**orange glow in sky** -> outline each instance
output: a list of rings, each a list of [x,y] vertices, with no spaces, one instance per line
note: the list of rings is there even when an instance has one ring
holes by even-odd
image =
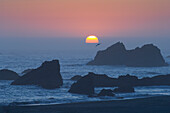
[[[101,37],[119,37],[126,36],[124,37],[139,36],[144,36],[148,37],[151,36],[164,35],[169,36],[170,22],[170,0],[0,0],[0,31],[1,37],[9,36],[16,37],[20,36],[23,37],[27,36],[32,37],[51,37],[83,37],[88,35],[86,34],[95,34]]]
[[[93,35],[91,35],[86,38],[86,43],[99,43],[99,41],[97,37]]]

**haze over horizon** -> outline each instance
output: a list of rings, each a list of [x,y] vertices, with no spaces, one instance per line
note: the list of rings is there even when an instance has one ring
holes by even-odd
[[[65,0],[28,0],[30,1],[22,0],[0,0],[0,50],[9,51],[26,50],[38,50],[65,51],[84,51],[93,53],[100,49],[104,49],[109,46],[119,41],[123,41],[127,49],[132,49],[138,46],[141,46],[145,44],[152,43],[156,45],[161,49],[164,54],[170,54],[170,44],[169,46],[170,38],[170,0],[105,0],[107,1],[99,0],[71,0],[73,1]],[[94,44],[90,45],[85,44],[85,38],[92,34],[98,36],[100,41],[103,44],[96,48]]]

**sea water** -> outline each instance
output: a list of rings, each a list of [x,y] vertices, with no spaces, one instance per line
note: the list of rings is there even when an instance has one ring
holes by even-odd
[[[87,54],[74,54],[70,55],[70,54],[65,55],[56,53],[39,53],[29,54],[31,53],[21,54],[7,53],[0,55],[0,69],[9,69],[14,71],[18,73],[22,76],[21,72],[27,69],[33,69],[39,67],[45,60],[49,61],[57,58],[60,62],[61,70],[61,74],[64,80],[64,85],[60,88],[52,90],[48,90],[37,86],[19,86],[9,85],[13,81],[0,80],[0,104],[11,105],[34,105],[51,104],[55,104],[70,103],[77,102],[96,101],[111,100],[118,99],[117,97],[124,97],[124,99],[145,98],[145,97],[161,95],[170,95],[170,86],[163,86],[135,87],[135,93],[130,93],[116,94],[116,97],[99,97],[90,98],[85,95],[74,94],[68,93],[70,86],[75,82],[70,80],[70,78],[76,75],[85,75],[89,72],[93,72],[99,74],[106,74],[111,77],[117,77],[121,75],[125,75],[127,74],[134,75],[140,78],[145,77],[150,77],[162,74],[170,74],[170,66],[164,67],[151,67],[147,68],[141,67],[137,67],[115,66],[90,66],[85,64],[90,61],[94,57]],[[104,88],[95,88],[96,93],[100,92]],[[166,62],[170,63],[170,59],[165,58]],[[108,89],[115,89],[113,88],[105,88]]]

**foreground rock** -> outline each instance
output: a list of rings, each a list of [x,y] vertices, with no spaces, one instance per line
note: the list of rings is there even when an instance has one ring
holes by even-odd
[[[63,85],[63,80],[60,73],[60,67],[59,62],[58,60],[55,60],[51,61],[45,61],[39,68],[35,69],[34,69],[31,71],[27,73],[18,79],[11,83],[11,85],[37,85],[47,89],[51,89],[58,88]]]
[[[82,76],[80,75],[76,75],[72,77],[71,80],[77,81],[78,80],[82,78]]]
[[[99,92],[98,96],[115,96],[115,95],[111,89],[102,89],[100,93]]]
[[[75,83],[73,83],[69,91],[71,93],[83,94],[88,95],[93,95],[94,93],[94,89],[93,76],[89,75],[85,76],[80,79]]]
[[[132,50],[126,50],[126,49],[123,43],[118,42],[118,43],[115,44],[109,47],[105,50],[101,51],[98,51],[96,56],[95,56],[94,60],[93,60],[86,64],[89,65],[124,65],[134,67],[154,67],[163,66],[167,66],[167,64],[161,54],[160,49],[153,45],[154,44],[149,44],[145,45],[140,48],[138,47]]]
[[[157,86],[166,85],[170,85],[170,74],[166,75],[160,75],[152,77],[145,77],[141,79],[138,79],[138,77],[129,75],[121,76],[120,76],[117,78],[113,78],[109,77],[106,75],[100,74],[96,74],[91,72],[89,73],[80,79],[78,80],[79,84],[88,84],[88,80],[85,80],[90,78],[92,79],[91,82],[93,82],[94,87],[120,87],[121,85],[121,89],[125,87],[123,86],[128,86],[132,87],[139,86]],[[89,77],[86,77],[87,76]]]
[[[20,76],[15,72],[7,69],[4,69],[0,70],[0,80],[15,80],[19,78]]]

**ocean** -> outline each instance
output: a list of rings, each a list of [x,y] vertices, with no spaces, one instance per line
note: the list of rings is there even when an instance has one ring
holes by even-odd
[[[84,54],[72,54],[63,55],[61,52],[60,54],[56,53],[39,53],[33,54],[27,53],[23,54],[11,53],[0,54],[0,69],[8,69],[12,70],[16,72],[22,76],[21,72],[27,69],[31,69],[39,67],[45,60],[49,61],[57,58],[60,62],[61,70],[61,74],[64,80],[64,85],[60,88],[52,90],[48,90],[37,86],[13,86],[9,84],[13,81],[9,81],[1,80],[0,83],[0,104],[7,105],[33,105],[54,104],[71,103],[75,102],[98,101],[109,100],[113,100],[118,99],[117,97],[124,97],[124,99],[145,98],[145,97],[163,95],[170,95],[170,86],[159,86],[139,87],[135,87],[135,93],[128,93],[116,94],[116,97],[99,97],[90,98],[85,95],[74,94],[68,93],[69,88],[74,81],[71,81],[70,78],[76,75],[85,75],[89,72],[93,72],[99,74],[105,74],[111,77],[117,77],[121,75],[125,75],[128,74],[138,76],[139,78],[146,77],[150,77],[163,74],[170,74],[170,66],[164,67],[151,67],[147,68],[141,67],[137,67],[115,66],[90,66],[85,64],[93,59],[94,55]],[[102,88],[95,88],[95,92],[98,93]],[[166,62],[170,64],[170,59],[165,58]],[[105,88],[108,89],[115,89],[113,88]]]

